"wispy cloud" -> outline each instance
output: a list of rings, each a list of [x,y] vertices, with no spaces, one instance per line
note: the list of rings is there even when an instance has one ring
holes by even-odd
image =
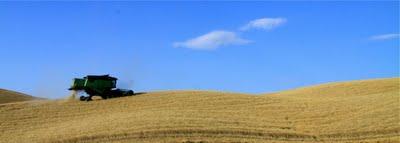
[[[249,43],[251,41],[240,38],[235,32],[226,31],[222,31],[221,30],[217,31],[213,31],[203,35],[197,37],[183,42],[176,42],[172,45],[175,47],[179,47],[195,49],[215,49],[223,46],[234,45],[241,45]]]
[[[245,25],[241,27],[240,28],[241,31],[245,31],[253,29],[255,29],[270,30],[279,26],[287,22],[288,21],[284,18],[262,18],[260,19],[256,19],[249,22]]]
[[[383,40],[387,40],[399,38],[400,34],[396,33],[392,33],[388,34],[376,35],[370,37],[369,39],[372,40],[380,40],[378,41]]]
[[[250,43],[252,41],[244,39],[239,36],[238,35],[239,32],[216,30],[194,38],[181,42],[177,42],[173,43],[173,47],[178,47],[196,49],[204,50],[205,49],[214,49],[219,48],[224,46],[235,45],[241,45]],[[281,18],[277,17],[279,18],[262,18],[253,20],[249,22],[245,25],[240,27],[239,30],[243,32],[246,31],[253,29],[270,30],[282,25],[286,23],[287,22],[286,18]]]

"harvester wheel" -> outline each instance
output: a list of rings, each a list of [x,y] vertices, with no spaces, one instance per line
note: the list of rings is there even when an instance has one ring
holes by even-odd
[[[127,95],[129,96],[133,96],[134,94],[135,93],[131,90],[129,91],[128,91]]]
[[[83,96],[80,96],[80,101],[85,101],[87,97]]]
[[[92,96],[90,94],[87,98],[86,96],[86,101],[92,101]]]

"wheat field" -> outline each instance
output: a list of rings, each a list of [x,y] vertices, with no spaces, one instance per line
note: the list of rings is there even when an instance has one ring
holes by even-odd
[[[37,100],[40,98],[37,98],[21,93],[0,88],[0,104],[5,103],[9,103],[22,101]]]
[[[94,142],[181,142],[189,143],[200,142],[306,142],[400,142],[400,78],[391,78],[331,83],[268,94],[255,95],[206,91],[169,91],[151,92],[134,96],[88,102],[57,100],[30,101],[0,104],[0,143],[40,143],[44,142],[59,143]]]

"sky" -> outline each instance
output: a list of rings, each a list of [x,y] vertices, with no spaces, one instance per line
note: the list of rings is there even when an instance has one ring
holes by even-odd
[[[387,1],[385,2],[0,2],[0,88],[13,90],[36,96],[55,99],[63,98],[69,94],[68,88],[71,84],[72,78],[81,77],[91,74],[109,74],[119,78],[117,87],[132,89],[137,92],[165,90],[211,90],[248,93],[267,93],[329,82],[378,78],[399,77],[399,1]]]

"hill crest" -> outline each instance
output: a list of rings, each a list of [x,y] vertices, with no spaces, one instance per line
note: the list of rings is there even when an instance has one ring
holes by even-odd
[[[0,87],[0,104],[6,103],[10,103],[23,101],[27,101],[31,100],[40,99],[26,94],[10,90],[2,89]]]

